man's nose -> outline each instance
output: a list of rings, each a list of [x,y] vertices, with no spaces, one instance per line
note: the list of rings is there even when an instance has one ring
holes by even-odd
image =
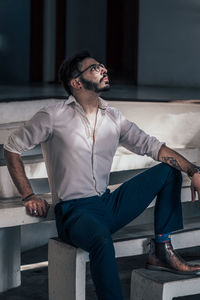
[[[100,72],[101,76],[102,75],[106,73],[107,75],[107,68],[104,66],[103,68],[101,65],[100,69],[101,67]]]

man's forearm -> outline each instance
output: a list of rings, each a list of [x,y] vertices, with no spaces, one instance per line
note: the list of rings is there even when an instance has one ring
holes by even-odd
[[[21,158],[19,154],[13,153],[6,150],[4,150],[4,155],[7,165],[9,172],[12,178],[14,183],[22,197],[23,198],[24,198],[32,193],[33,193],[30,183],[25,173],[24,166]]]
[[[196,173],[198,172],[197,167],[181,155],[180,154],[164,145],[163,145],[160,150],[159,153],[158,160],[162,162],[166,163],[175,168],[186,173],[187,173],[188,176],[191,177]]]

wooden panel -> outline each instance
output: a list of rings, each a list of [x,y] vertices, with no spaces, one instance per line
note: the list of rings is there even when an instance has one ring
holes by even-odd
[[[121,82],[127,82],[127,80],[131,83],[137,84],[137,72],[138,50],[138,40],[139,4],[139,0],[127,0],[125,1],[121,0],[117,1],[112,0],[108,0],[107,9],[107,65],[111,70],[111,77],[116,78]]]
[[[57,0],[56,3],[56,50],[55,69],[55,75],[56,83],[58,80],[58,71],[61,64],[65,57],[66,29],[66,0]]]

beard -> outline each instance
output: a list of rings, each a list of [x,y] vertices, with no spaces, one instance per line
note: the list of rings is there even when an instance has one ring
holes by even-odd
[[[98,83],[93,82],[89,80],[84,79],[81,75],[80,79],[85,89],[93,91],[97,93],[107,91],[110,89],[110,84],[108,84],[107,86],[101,87],[103,88],[98,87]],[[101,82],[103,78],[102,78],[100,82]]]

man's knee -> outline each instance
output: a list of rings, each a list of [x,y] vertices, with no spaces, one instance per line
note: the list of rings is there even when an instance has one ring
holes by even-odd
[[[109,255],[115,256],[115,252],[113,242],[111,236],[108,235],[104,233],[98,234],[100,233],[97,233],[92,242],[90,246],[89,253],[90,260],[97,258],[101,259],[102,255],[104,257],[108,255],[111,256]]]
[[[161,163],[160,166],[161,167],[163,172],[167,174],[167,178],[171,180],[176,181],[176,183],[181,185],[182,183],[182,176],[181,171],[177,170],[176,168],[172,167],[169,165],[165,163]]]
[[[90,250],[94,249],[95,251],[100,250],[108,248],[113,244],[110,232],[108,230],[104,225],[99,224],[100,226],[91,234],[90,241]]]

